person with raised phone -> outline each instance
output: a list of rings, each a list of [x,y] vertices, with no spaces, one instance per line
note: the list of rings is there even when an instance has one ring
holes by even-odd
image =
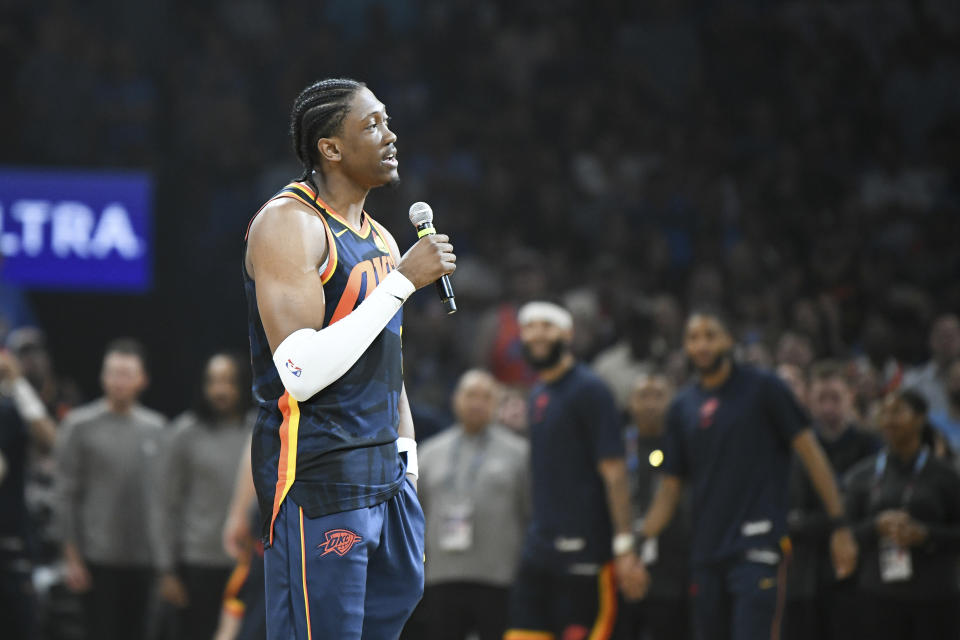
[[[398,182],[397,137],[390,129],[386,108],[364,84],[350,79],[327,79],[306,87],[295,101],[290,122],[294,148],[305,172],[269,200],[249,223],[242,271],[247,295],[254,397],[260,408],[252,443],[252,470],[261,510],[265,551],[267,628],[269,640],[326,638],[378,640],[397,637],[423,592],[424,519],[415,491],[417,468],[413,421],[402,378],[401,334],[403,302],[416,290],[454,272],[456,257],[447,235],[423,235],[402,258],[393,236],[363,209],[370,189]]]

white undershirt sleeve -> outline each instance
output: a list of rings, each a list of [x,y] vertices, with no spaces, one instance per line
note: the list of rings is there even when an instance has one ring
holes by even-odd
[[[308,328],[297,330],[284,339],[274,352],[273,359],[284,386],[291,396],[299,402],[306,400],[338,379],[352,367],[393,317],[405,301],[415,290],[414,286],[399,270],[392,270],[356,309],[335,323],[318,331]]]

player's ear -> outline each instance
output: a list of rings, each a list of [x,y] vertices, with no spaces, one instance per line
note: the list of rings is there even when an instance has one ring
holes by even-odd
[[[339,162],[341,159],[341,153],[338,140],[335,138],[320,138],[317,143],[317,146],[320,158],[332,162]]]

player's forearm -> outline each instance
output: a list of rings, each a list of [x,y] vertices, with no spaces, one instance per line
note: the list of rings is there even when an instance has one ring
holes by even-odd
[[[409,402],[404,385],[401,390],[398,406],[399,419],[398,422],[398,436],[415,439],[415,429]]]
[[[293,332],[278,345],[273,355],[273,360],[285,388],[293,398],[300,402],[305,401],[338,379],[352,367],[390,321],[405,301],[415,290],[414,285],[396,269],[386,276],[355,310],[339,321],[320,330],[305,328]]]
[[[671,521],[678,505],[682,491],[682,481],[677,476],[665,476],[657,490],[651,505],[644,517],[644,521],[642,534],[646,538],[657,538]]]
[[[815,488],[823,503],[828,516],[833,519],[839,519],[844,517],[845,510],[838,486],[836,482],[833,470],[826,456],[810,429],[798,434],[794,440],[793,446],[801,460]]]
[[[628,477],[625,463],[621,458],[601,461],[601,474],[604,480],[607,501],[613,527],[615,534],[632,533],[632,508],[630,502],[630,495]]]

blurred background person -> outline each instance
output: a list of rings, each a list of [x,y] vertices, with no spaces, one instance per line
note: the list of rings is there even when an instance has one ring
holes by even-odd
[[[69,589],[82,594],[87,636],[91,640],[132,640],[145,637],[148,600],[154,581],[154,573],[148,510],[152,500],[157,460],[166,421],[163,416],[139,404],[137,400],[148,384],[144,349],[137,341],[126,338],[113,341],[107,346],[103,359],[101,378],[104,397],[69,412],[58,435],[56,479],[66,582]]]
[[[930,423],[946,440],[953,452],[960,452],[960,357],[953,359],[946,368],[944,380],[945,392],[947,405],[945,409],[938,411],[930,411]]]
[[[784,640],[843,640],[850,637],[860,620],[852,612],[869,611],[860,609],[854,579],[837,581],[830,557],[829,543],[833,525],[799,460],[795,456],[791,463],[788,522],[792,550],[787,573],[787,602],[783,628]],[[817,438],[836,474],[841,477],[857,463],[877,452],[882,446],[878,436],[862,430],[854,422],[853,392],[840,362],[820,361],[812,365],[810,377],[809,408]]]
[[[506,628],[509,588],[516,573],[524,533],[529,516],[529,450],[528,443],[493,421],[498,401],[498,386],[492,374],[472,368],[461,376],[453,395],[452,404],[457,423],[423,443],[419,451],[421,473],[418,488],[426,519],[426,537],[425,594],[413,627],[419,622],[421,632],[415,634],[409,623],[403,637],[427,640],[464,640],[475,632],[480,640],[500,640]]]
[[[252,533],[258,530],[260,518],[251,468],[252,432],[248,437],[240,455],[229,511],[222,532],[223,548],[227,555],[236,560],[236,564],[224,590],[221,614],[214,640],[266,640],[264,549],[263,541]]]
[[[37,610],[32,581],[32,570],[36,553],[36,532],[28,515],[26,492],[28,454],[32,445],[45,453],[52,449],[55,438],[55,428],[40,397],[23,375],[20,364],[15,356],[7,351],[0,351],[0,628],[14,640],[32,640],[37,634]]]
[[[925,440],[925,431],[929,430],[926,399],[913,389],[888,393],[878,416],[885,443],[884,450],[855,466],[847,480],[847,499],[849,514],[862,549],[859,586],[870,601],[867,620],[873,624],[862,637],[879,640],[955,640],[959,637],[957,563],[960,546],[960,477],[949,464],[937,458]]]
[[[645,539],[658,538],[676,513],[685,481],[692,490],[693,514],[691,553],[694,627],[700,638],[747,640],[780,634],[785,573],[783,558],[787,527],[789,464],[791,449],[800,458],[832,520],[831,549],[837,573],[845,578],[853,571],[857,553],[851,530],[842,521],[844,507],[830,466],[809,425],[809,418],[785,384],[773,374],[733,362],[734,342],[728,322],[715,310],[693,311],[686,322],[685,349],[698,379],[676,395],[668,411],[664,441],[663,479],[645,516],[643,531]]]
[[[636,555],[624,446],[614,399],[602,381],[576,360],[570,350],[574,324],[570,312],[555,303],[535,301],[522,306],[517,316],[525,357],[541,380],[530,391],[529,411],[532,491],[532,517],[524,540],[521,562],[510,596],[509,627],[503,640],[525,640],[530,637],[584,638],[611,639],[616,617],[617,584],[627,599],[639,599],[645,592],[648,580]]]
[[[217,628],[223,593],[235,561],[224,551],[222,533],[234,490],[238,461],[253,428],[249,375],[246,359],[232,353],[217,353],[208,360],[202,378],[200,397],[194,410],[186,412],[175,420],[165,442],[157,480],[153,535],[159,580],[159,597],[174,608],[167,637],[186,640],[210,640]]]
[[[808,377],[805,369],[797,365],[788,363],[784,363],[776,366],[776,372],[780,379],[784,381],[794,394],[797,401],[803,408],[809,408],[809,402]]]
[[[641,547],[641,559],[647,566],[652,580],[647,595],[642,602],[623,602],[618,618],[616,638],[620,640],[686,640],[692,636],[689,615],[689,505],[684,501],[679,513],[659,537],[644,541]],[[667,408],[673,396],[673,387],[664,375],[655,373],[635,378],[629,402],[631,421],[624,429],[627,468],[629,473],[633,508],[638,517],[635,532],[639,536],[644,528],[641,515],[649,505],[661,480],[660,469],[663,462],[663,433]]]
[[[940,414],[946,412],[950,406],[946,387],[947,383],[946,379],[950,363],[960,357],[960,318],[951,312],[935,318],[930,330],[929,341],[930,360],[917,367],[909,370],[904,374],[902,383],[905,388],[916,388],[927,401],[931,414]]]

